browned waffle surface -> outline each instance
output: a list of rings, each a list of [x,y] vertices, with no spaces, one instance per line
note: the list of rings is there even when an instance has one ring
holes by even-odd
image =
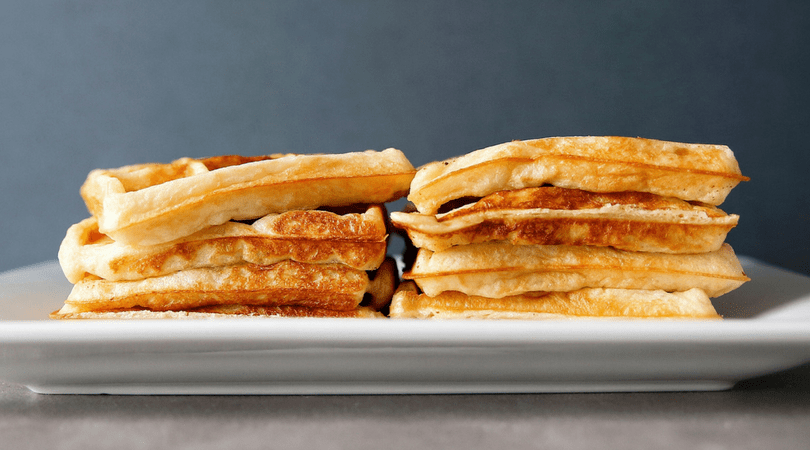
[[[688,202],[674,198],[639,192],[595,193],[580,190],[551,187],[538,187],[496,192],[476,201],[442,214],[428,214],[397,212],[391,214],[393,224],[407,232],[414,245],[434,251],[441,251],[452,246],[493,241],[507,241],[513,244],[609,246],[630,251],[677,253],[698,253],[718,250],[725,240],[727,233],[738,223],[738,216],[726,214],[716,207]]]
[[[454,247],[439,253],[421,249],[410,272],[403,275],[407,279],[413,279],[426,294],[433,296],[445,291],[459,291],[470,295],[497,298],[529,292],[542,291],[566,292],[586,288],[607,288],[661,290],[675,292],[698,288],[703,290],[711,297],[719,296],[738,287],[748,280],[731,247],[725,243],[719,251],[697,254],[674,254],[630,252],[604,247],[566,246],[516,246],[502,241]]]
[[[589,288],[566,292],[535,292],[499,298],[490,298],[465,294],[455,291],[446,291],[432,297],[419,292],[413,282],[403,282],[398,289],[391,304],[390,314],[392,318],[443,319],[519,319],[524,320],[590,318],[688,318],[715,319],[720,318],[707,295],[699,289],[693,289],[683,292],[670,293],[659,290],[638,290]]]
[[[145,246],[129,245],[114,241],[99,232],[96,219],[92,217],[70,227],[60,248],[59,259],[67,278],[74,284],[89,274],[111,281],[133,280],[164,275],[182,270],[248,263],[267,265],[288,259],[306,263],[337,263],[361,270],[374,270],[383,262],[387,247],[386,214],[383,205],[364,206],[362,212],[337,213],[317,210],[295,211],[268,215],[250,224],[235,222],[214,226],[168,243]]]
[[[288,155],[275,158],[242,161],[239,165],[221,161],[206,165],[205,161],[184,159],[168,165],[151,164],[125,167],[120,169],[92,171],[80,190],[90,212],[98,219],[100,231],[119,242],[137,245],[150,245],[167,242],[187,236],[197,231],[232,220],[250,220],[270,214],[293,210],[314,209],[324,206],[342,206],[360,203],[385,203],[406,195],[415,170],[400,150],[388,149],[380,152],[372,151],[323,155]]]
[[[691,144],[636,138],[604,136],[586,136],[582,137],[560,137],[523,141],[514,141],[478,150],[456,158],[431,163],[421,167],[413,180],[408,198],[422,214],[435,214],[443,204],[462,197],[482,197],[497,191],[550,184],[559,187],[580,189],[595,192],[616,192],[629,191],[644,192],[719,205],[735,185],[748,178],[741,175],[736,159],[729,148],[721,145]]]

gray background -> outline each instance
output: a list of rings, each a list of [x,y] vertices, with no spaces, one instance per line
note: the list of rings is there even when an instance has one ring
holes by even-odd
[[[734,190],[722,209],[741,215],[741,223],[727,238],[737,252],[810,274],[807,128],[810,99],[810,2],[759,1],[657,2],[410,1],[406,2],[45,1],[5,0],[0,9],[0,271],[55,258],[66,229],[88,215],[77,190],[90,169],[220,154],[261,154],[279,152],[341,152],[398,147],[417,165],[510,140],[562,135],[625,135],[691,142],[728,144],[734,150],[744,173],[753,179]]]

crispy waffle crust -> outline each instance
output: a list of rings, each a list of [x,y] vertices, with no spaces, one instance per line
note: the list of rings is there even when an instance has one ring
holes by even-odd
[[[625,318],[720,319],[707,295],[699,289],[691,289],[684,292],[670,293],[659,290],[593,289],[582,289],[569,292],[534,292],[497,299],[468,295],[455,291],[443,292],[434,297],[421,294],[413,282],[403,282],[396,291],[390,307],[390,318],[442,319],[524,319]]]
[[[699,288],[713,298],[732,290],[749,280],[743,271],[731,247],[725,243],[718,251],[698,254],[673,254],[629,252],[606,247],[513,245],[501,241],[455,247],[438,253],[420,248],[412,269],[402,278],[413,279],[424,293],[432,297],[446,291],[459,291],[466,294],[492,298],[499,298],[531,292],[544,291],[566,292],[586,288],[610,288],[656,290],[675,292]]]
[[[76,284],[62,309],[52,314],[51,318],[90,318],[107,312],[160,311],[208,313],[212,314],[322,316],[329,310],[333,316],[353,316],[359,310],[369,309],[377,311],[389,304],[395,288],[397,275],[394,261],[387,258],[376,272],[369,273],[336,264],[305,264],[292,261],[285,261],[267,266],[245,264],[233,266],[187,270],[163,276],[134,281],[111,281],[87,278]]]
[[[497,192],[447,213],[435,215],[415,213],[393,212],[391,216],[393,225],[405,230],[415,246],[433,251],[442,251],[452,246],[493,241],[506,241],[515,244],[611,246],[620,249],[632,251],[673,253],[698,253],[718,250],[724,241],[729,230],[737,224],[739,216],[727,214],[713,206],[691,203],[674,198],[639,192],[595,193],[574,189],[551,187],[539,187]]]
[[[223,305],[197,308],[187,311],[155,311],[144,309],[128,309],[112,311],[102,311],[54,313],[52,317],[62,319],[106,319],[111,320],[134,319],[144,320],[155,319],[219,319],[253,317],[315,317],[338,318],[385,318],[383,314],[370,308],[362,307],[353,310],[341,311],[293,306],[280,306],[276,307],[245,305]]]
[[[296,211],[268,215],[251,224],[232,222],[214,226],[172,242],[150,246],[133,246],[114,241],[99,232],[96,219],[92,217],[70,227],[60,248],[59,259],[64,272],[71,283],[76,283],[90,275],[112,281],[133,280],[160,276],[187,269],[222,266],[246,263],[268,265],[287,259],[307,263],[330,264],[343,264],[358,270],[375,270],[385,258],[387,244],[386,217],[383,205],[371,205],[361,212],[338,213],[318,210]]]
[[[715,205],[721,204],[731,189],[747,177],[742,176],[732,151],[727,146],[679,143],[637,138],[636,137],[560,137],[523,141],[515,141],[486,148],[452,159],[430,163],[420,168],[413,180],[408,198],[421,214],[435,214],[444,203],[464,197],[483,197],[497,191],[539,186],[546,184],[595,192],[615,192],[630,191],[645,192]]]
[[[118,169],[92,171],[80,190],[91,214],[98,218],[99,231],[124,244],[151,245],[173,241],[211,226],[223,224],[231,220],[244,220],[297,209],[314,209],[324,206],[341,206],[359,203],[382,203],[394,200],[406,194],[415,170],[400,150],[388,149],[381,152],[371,151],[329,155],[294,155],[247,158],[231,156],[201,160],[181,159],[167,165],[153,164],[129,166]]]

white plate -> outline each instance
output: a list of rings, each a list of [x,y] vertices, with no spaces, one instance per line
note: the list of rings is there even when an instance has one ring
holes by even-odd
[[[40,393],[176,394],[321,394],[376,393],[461,393],[716,390],[728,388],[741,379],[781,370],[810,361],[810,278],[742,258],[743,265],[753,281],[715,301],[725,321],[440,321],[324,319],[234,319],[191,321],[50,321],[46,314],[59,308],[71,287],[54,262],[0,274],[0,379],[20,383]]]

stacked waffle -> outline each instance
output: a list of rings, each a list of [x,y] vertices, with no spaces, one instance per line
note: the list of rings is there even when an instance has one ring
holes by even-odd
[[[619,137],[566,137],[504,143],[445,161],[434,162],[420,168],[412,182],[409,198],[416,212],[393,212],[392,224],[406,231],[418,253],[391,305],[390,317],[445,318],[509,318],[528,319],[581,317],[672,318],[719,318],[709,299],[735,289],[748,280],[725,237],[739,219],[716,208],[743,178],[732,152],[725,146],[689,144]]]
[[[258,316],[380,317],[380,310],[389,304],[397,278],[395,263],[386,257],[388,237],[384,203],[404,196],[415,171],[401,151],[392,149],[333,155],[277,155],[262,157],[224,156],[198,160],[186,158],[167,164],[146,164],[91,172],[80,192],[93,216],[69,228],[59,252],[60,265],[74,287],[63,307],[50,317],[61,319],[102,318],[174,318]]]

